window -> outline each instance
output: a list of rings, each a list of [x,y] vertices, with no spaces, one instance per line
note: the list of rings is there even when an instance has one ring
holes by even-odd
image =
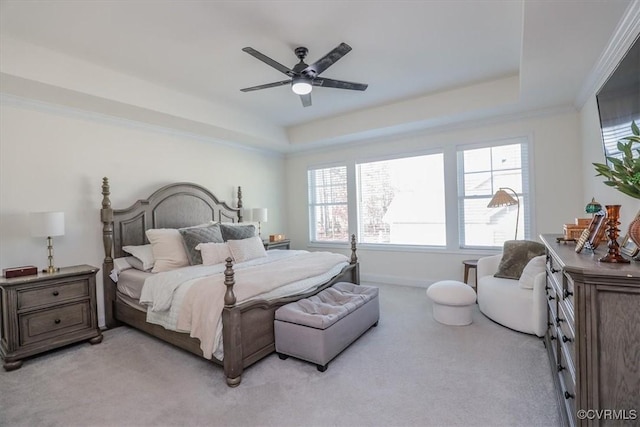
[[[480,148],[458,150],[458,195],[460,242],[460,247],[489,247],[502,246],[504,241],[515,239],[516,220],[518,224],[518,239],[529,238],[529,216],[525,215],[529,201],[527,192],[528,184],[528,147],[525,141],[521,142]],[[520,205],[491,208],[486,207],[497,189],[505,187],[512,189],[518,196]]]
[[[359,241],[365,243],[446,246],[446,236],[443,153],[433,154],[357,164],[356,168],[358,195],[358,215]]]
[[[315,242],[336,241],[348,241],[349,231],[348,225],[347,170],[346,165],[328,168],[311,170],[308,172],[309,192],[310,240]]]
[[[483,144],[457,146],[449,144],[435,149],[428,153],[391,157],[374,161],[345,160],[344,164],[308,170],[309,233],[311,242],[347,243],[351,234],[356,234],[359,243],[380,246],[409,246],[438,248],[453,251],[463,248],[500,248],[504,242],[515,238],[517,225],[517,239],[531,239],[532,232],[529,156],[530,145],[528,137],[517,137]],[[489,203],[496,191],[501,188],[513,189],[505,191],[519,200],[519,205],[488,208]]]

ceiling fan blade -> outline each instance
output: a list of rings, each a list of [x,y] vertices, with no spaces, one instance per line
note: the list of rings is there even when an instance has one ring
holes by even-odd
[[[301,100],[304,108],[312,105],[311,98],[311,94],[307,94],[305,95],[300,95]]]
[[[275,82],[251,87],[240,89],[243,92],[248,92],[263,89],[282,86],[285,85],[289,84],[292,82],[289,80],[284,80],[286,81]]]
[[[363,91],[367,89],[368,85],[369,84],[365,84],[352,82],[337,80],[325,78],[317,78],[312,81],[313,86],[317,86],[342,89],[356,90]]]
[[[307,71],[313,71],[316,76],[323,72],[350,51],[353,49],[345,43],[341,43],[341,44],[314,63],[310,65],[302,72],[303,74]]]
[[[283,73],[289,76],[293,76],[295,74],[292,70],[285,66],[270,58],[254,49],[250,47],[246,47],[241,50],[253,56],[259,60],[274,68]]]

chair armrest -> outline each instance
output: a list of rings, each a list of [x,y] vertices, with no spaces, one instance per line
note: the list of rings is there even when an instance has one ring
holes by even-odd
[[[485,257],[479,259],[477,265],[477,277],[479,278],[490,275],[494,275],[498,271],[498,267],[502,258],[502,254],[499,254],[491,256]]]

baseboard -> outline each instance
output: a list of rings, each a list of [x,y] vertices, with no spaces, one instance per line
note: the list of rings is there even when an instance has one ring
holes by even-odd
[[[409,286],[413,287],[426,288],[437,280],[421,279],[415,279],[411,278],[387,275],[365,274],[361,273],[360,277],[362,282],[376,283],[394,285]]]

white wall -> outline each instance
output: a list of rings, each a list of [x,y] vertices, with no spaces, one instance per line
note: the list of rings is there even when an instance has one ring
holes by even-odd
[[[86,263],[101,268],[104,256],[100,217],[102,176],[110,178],[112,208],[125,208],[140,198],[145,198],[161,186],[178,181],[194,182],[209,188],[216,196],[235,205],[234,197],[237,186],[242,186],[244,207],[265,207],[269,209],[269,222],[262,225],[262,234],[287,233],[284,186],[284,158],[280,155],[224,145],[139,124],[29,101],[5,95],[0,99],[0,268],[24,265],[47,266],[46,239],[31,238],[27,224],[28,212],[53,210],[65,212],[66,231],[64,236],[54,238],[56,267]],[[102,301],[102,277],[98,273],[99,323],[104,324]]]
[[[515,119],[507,122],[490,124],[478,124],[472,127],[394,138],[348,147],[337,147],[330,150],[290,155],[287,160],[287,192],[289,199],[289,231],[295,247],[308,247],[307,174],[308,167],[338,162],[343,159],[365,159],[369,157],[416,151],[448,145],[467,144],[520,136],[529,136],[533,144],[533,164],[534,236],[543,233],[562,233],[563,224],[573,222],[574,218],[584,215],[585,201],[583,197],[581,144],[578,112],[564,112],[539,117]],[[482,253],[470,251],[440,252],[393,251],[360,249],[361,275],[367,280],[415,285],[423,285],[435,280],[450,278],[461,279],[463,270],[461,260],[476,257]]]
[[[588,201],[593,197],[603,205],[621,204],[620,232],[621,238],[625,235],[632,220],[640,210],[640,200],[633,198],[605,185],[603,177],[596,177],[596,173],[592,163],[604,163],[605,160],[596,97],[592,95],[580,112],[581,137],[582,141],[582,161],[585,166],[583,170],[584,190],[584,199]],[[619,239],[619,244],[623,241]]]

